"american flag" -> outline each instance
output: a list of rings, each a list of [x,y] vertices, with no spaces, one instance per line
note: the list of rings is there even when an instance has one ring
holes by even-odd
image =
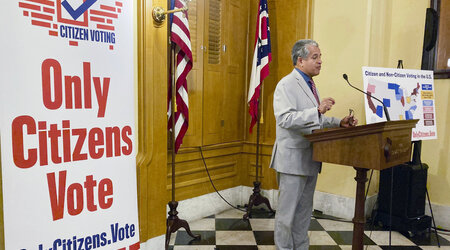
[[[192,67],[192,54],[188,21],[187,12],[183,11],[184,12],[177,12],[173,15],[171,25],[171,40],[176,59],[175,66],[176,99],[175,104],[176,105],[175,112],[175,152],[177,152],[182,143],[183,138],[188,128],[188,91],[186,78]],[[172,118],[171,109],[172,89],[171,78],[169,81],[168,104],[168,127],[170,131],[172,128]],[[182,8],[186,7],[186,2],[179,0],[175,0],[174,5],[175,8]]]
[[[271,50],[270,33],[268,11],[267,0],[260,0],[259,5],[259,9],[257,21],[256,31],[255,46],[253,58],[252,69],[249,89],[248,98],[249,108],[249,112],[251,116],[250,133],[252,132],[252,127],[256,124],[258,117],[258,100],[259,102],[261,84],[266,77],[268,76],[269,72],[269,62],[272,60],[271,55]]]

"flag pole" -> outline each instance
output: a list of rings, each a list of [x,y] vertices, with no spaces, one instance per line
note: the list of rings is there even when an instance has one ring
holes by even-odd
[[[256,171],[255,182],[261,183],[259,181],[259,160],[260,136],[260,129],[261,111],[261,102],[262,96],[261,96],[263,85],[261,82],[260,89],[260,95],[258,99],[257,112],[257,126],[256,145],[256,164],[255,169]]]
[[[172,152],[171,154],[172,160],[171,164],[172,168],[172,175],[171,179],[172,191],[172,198],[171,203],[177,202],[175,200],[175,160],[176,156],[175,149],[175,128],[176,98],[175,65],[175,56],[174,47],[171,42],[170,47],[171,47],[170,51],[170,55],[171,61],[170,59],[171,68],[170,66],[171,72],[170,71],[171,83],[171,114],[172,122],[171,143]]]
[[[171,80],[171,123],[172,130],[171,133],[171,152],[172,160],[171,164],[172,170],[171,182],[172,192],[172,198],[168,205],[170,209],[166,223],[165,250],[169,250],[169,245],[171,234],[177,231],[178,229],[183,228],[185,229],[188,235],[197,240],[202,237],[199,235],[194,235],[191,231],[189,225],[186,220],[182,220],[177,216],[178,214],[177,209],[178,203],[175,198],[176,187],[175,182],[175,169],[176,165],[175,161],[176,155],[176,142],[175,119],[175,115],[177,111],[176,98],[176,78],[175,74],[176,70],[175,65],[176,60],[175,47],[174,43],[169,42],[169,77]],[[170,42],[170,24],[169,26],[168,33],[169,40]],[[169,0],[169,7],[170,5],[170,0]]]
[[[258,12],[256,26],[255,48],[254,49],[251,78],[250,77],[249,100],[250,105],[249,110],[252,117],[250,128],[250,133],[256,119],[257,128],[256,143],[256,164],[255,169],[256,173],[255,178],[253,192],[249,199],[246,212],[243,216],[244,221],[251,218],[251,211],[253,206],[257,206],[265,203],[272,214],[276,212],[271,208],[269,200],[265,197],[261,195],[261,183],[259,180],[259,171],[260,165],[259,161],[260,155],[260,124],[262,121],[263,108],[262,110],[263,92],[263,81],[269,73],[268,65],[271,60],[270,35],[268,9],[267,0],[260,0],[258,6]]]
[[[258,99],[257,110],[257,120],[256,124],[257,128],[256,143],[256,167],[255,165],[256,175],[254,183],[253,194],[250,196],[246,212],[243,216],[243,220],[248,220],[251,216],[251,211],[253,206],[257,206],[261,204],[266,204],[270,212],[274,214],[275,212],[271,207],[268,199],[261,194],[261,188],[260,190],[261,183],[259,180],[259,160],[260,154],[259,150],[260,146],[260,128],[261,104],[260,100],[262,99],[261,93],[262,95],[263,82],[261,82],[259,91],[260,95]]]

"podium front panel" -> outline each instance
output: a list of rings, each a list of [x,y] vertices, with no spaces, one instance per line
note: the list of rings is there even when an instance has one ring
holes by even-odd
[[[381,170],[410,161],[411,149],[411,132],[417,120],[410,120],[408,121],[394,121],[348,128],[324,130],[306,136],[313,144],[313,160],[318,161],[332,163],[362,168]]]

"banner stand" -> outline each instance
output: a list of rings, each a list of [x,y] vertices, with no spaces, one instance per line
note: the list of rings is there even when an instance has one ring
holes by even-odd
[[[0,51],[8,59],[0,62],[2,70],[0,87],[1,183],[0,249],[128,249],[135,250],[140,247],[136,165],[136,111],[134,39],[135,2],[118,0],[88,0],[42,1],[15,0],[4,2],[0,12],[1,21],[9,26],[3,33],[5,39],[0,39]]]

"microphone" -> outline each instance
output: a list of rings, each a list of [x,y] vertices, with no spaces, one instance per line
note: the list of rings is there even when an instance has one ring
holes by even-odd
[[[376,100],[382,104],[383,108],[387,121],[390,121],[390,117],[387,108],[382,101],[377,98],[373,96],[369,93],[367,93],[354,86],[349,82],[347,74],[346,75],[344,72],[343,77],[350,86],[355,89]]]

